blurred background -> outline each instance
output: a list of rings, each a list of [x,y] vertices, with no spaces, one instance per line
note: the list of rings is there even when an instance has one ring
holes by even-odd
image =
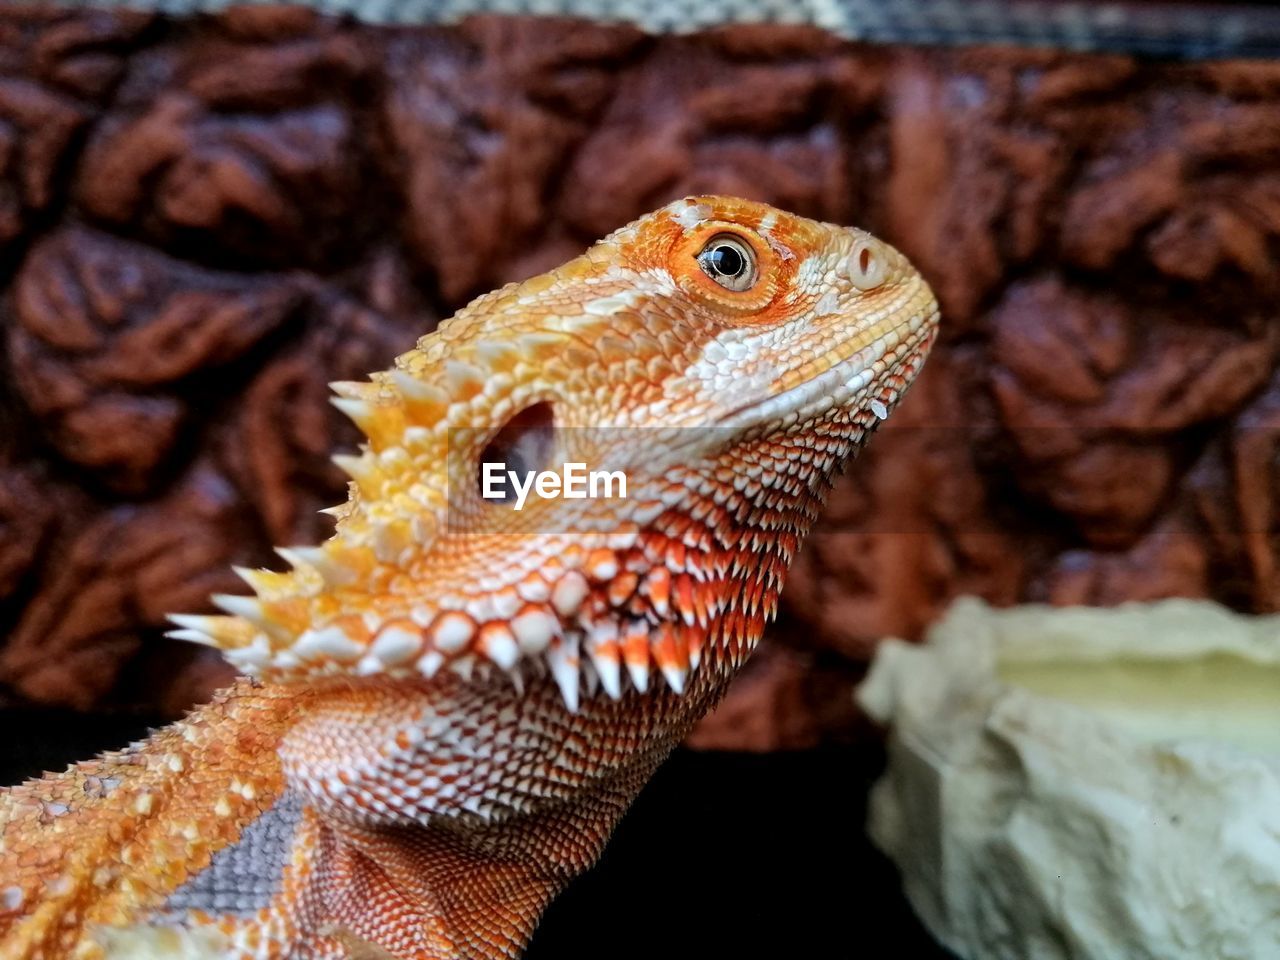
[[[1246,612],[1280,609],[1280,69],[1277,13],[1262,4],[992,2],[966,21],[956,3],[882,3],[876,15],[833,33],[801,4],[719,5],[772,21],[654,35],[627,24],[492,14],[451,24],[383,24],[271,5],[181,16],[88,7],[0,8],[0,783],[115,746],[201,701],[232,675],[211,653],[162,638],[165,612],[209,610],[208,593],[241,589],[228,565],[277,566],[271,546],[321,540],[332,522],[315,511],[343,499],[343,478],[327,459],[357,436],[327,401],[327,382],[377,370],[476,294],[557,265],[620,224],[685,193],[730,192],[876,232],[911,256],[940,296],[945,332],[919,384],[842,483],[794,570],[779,623],[732,693],[642,797],[604,861],[554,908],[529,957],[760,956],[935,957],[897,894],[893,874],[862,839],[863,794],[880,761],[878,738],[850,700],[871,650],[887,634],[916,640],[954,597],[1099,604],[1169,596],[1211,597]],[[650,5],[667,21],[717,17],[709,6]],[[677,938],[661,919],[676,913],[701,931]]]

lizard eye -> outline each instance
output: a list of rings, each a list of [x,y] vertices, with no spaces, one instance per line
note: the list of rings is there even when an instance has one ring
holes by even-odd
[[[555,437],[554,413],[550,403],[539,402],[521,411],[510,418],[484,448],[477,469],[477,479],[483,499],[504,503],[516,502],[516,493],[509,480],[511,474],[516,475],[522,485],[529,483],[527,476],[547,469],[552,456]],[[489,478],[486,484],[486,464],[492,464]]]
[[[755,253],[749,245],[735,237],[725,234],[712,237],[695,257],[705,274],[721,286],[731,291],[742,292],[751,288],[757,280],[757,269]]]

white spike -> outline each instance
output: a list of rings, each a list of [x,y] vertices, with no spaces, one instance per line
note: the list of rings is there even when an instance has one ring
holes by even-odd
[[[632,625],[628,630],[628,636],[623,643],[623,659],[633,685],[638,692],[645,693],[649,683],[650,669],[649,640],[647,627],[638,623]],[[626,655],[627,647],[636,645],[626,640],[634,641],[637,636],[644,637],[644,662],[634,662]]]
[[[195,643],[217,649],[221,648],[219,642],[211,636],[198,630],[186,628],[167,630],[164,635],[169,638]]]
[[[291,649],[300,659],[309,660],[330,658],[341,661],[353,660],[365,652],[365,647],[353,640],[339,628],[331,626],[323,628],[307,630],[301,634]]]
[[[258,598],[239,595],[215,594],[211,598],[212,602],[227,613],[242,618],[259,625],[267,623],[268,619]]]
[[[522,612],[510,621],[511,629],[522,652],[531,655],[545,651],[553,638],[559,634],[559,621],[547,611],[537,608],[531,608]]]
[[[333,381],[328,383],[329,388],[336,394],[341,397],[355,399],[365,399],[376,393],[376,386],[370,382],[350,381]]]
[[[661,664],[661,670],[673,692],[679,695],[683,694],[688,671],[676,664]]]
[[[483,389],[485,378],[483,371],[471,364],[462,361],[450,359],[445,361],[445,375],[452,391],[458,393],[471,386],[477,386]]]
[[[393,384],[398,392],[407,400],[418,403],[440,405],[448,408],[451,399],[444,390],[437,386],[419,379],[401,369],[393,369],[390,374]]]
[[[500,623],[491,623],[482,628],[480,638],[484,653],[490,661],[505,671],[510,671],[515,665],[519,657],[520,649],[510,628]]]
[[[168,614],[167,619],[180,627],[211,636],[216,635],[220,627],[226,623],[222,616],[214,615]]]
[[[363,428],[376,416],[376,409],[375,405],[364,400],[344,397],[330,397],[330,403],[350,419],[359,427]]]
[[[621,665],[617,657],[593,657],[592,662],[599,677],[602,686],[610,698],[616,701],[622,697],[621,670]]]
[[[295,547],[275,547],[274,552],[288,563],[293,569],[302,571],[313,570],[319,572],[316,554],[323,554],[323,549],[316,547],[309,547],[297,546]],[[322,557],[319,562],[323,562]]]
[[[443,652],[450,653],[460,650],[470,641],[475,631],[475,625],[471,618],[465,614],[457,611],[449,611],[440,615],[433,624],[428,633],[434,645]]]
[[[577,635],[569,635],[561,638],[560,642],[552,644],[546,652],[546,659],[564,700],[566,706],[570,713],[577,713],[579,704],[580,661]]]
[[[883,421],[887,419],[889,412],[885,404],[880,399],[872,399],[869,403],[869,407],[871,411],[879,420]]]
[[[416,667],[419,673],[429,679],[434,677],[444,663],[444,658],[437,650],[428,650],[417,662]]]
[[[367,483],[376,473],[376,467],[362,456],[343,454],[336,454],[331,457],[333,463],[340,469],[359,484]]]
[[[255,671],[266,665],[272,657],[272,650],[266,635],[258,634],[248,646],[226,650],[223,651],[224,658],[234,666],[247,672]]]
[[[263,569],[255,569],[233,565],[231,569],[240,579],[250,587],[259,598],[269,600],[277,597],[280,589],[280,575],[271,571]]]
[[[347,586],[356,580],[356,574],[349,568],[322,546],[304,546],[289,548],[277,548],[276,552],[296,569],[300,567],[304,569],[309,568],[315,571],[328,586]]]
[[[587,652],[599,677],[602,686],[611,699],[618,700],[622,696],[620,650],[617,645],[618,633],[616,625],[611,620],[591,627],[587,640]],[[608,655],[600,655],[599,650],[606,644],[612,644],[612,652]]]
[[[422,639],[420,631],[406,629],[405,627],[393,625],[381,631],[370,646],[370,654],[387,666],[399,666],[415,656],[422,647]]]
[[[643,694],[647,691],[649,679],[649,667],[647,663],[641,664],[626,660],[626,667],[632,683],[638,692]]]
[[[598,692],[601,686],[601,682],[595,669],[590,659],[581,660],[581,665],[582,685],[588,698],[594,697]]]

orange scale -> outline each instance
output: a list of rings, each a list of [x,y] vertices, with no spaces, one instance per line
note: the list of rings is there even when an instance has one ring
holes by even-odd
[[[618,558],[614,552],[607,549],[599,548],[591,551],[587,554],[585,569],[589,576],[598,581],[605,582],[612,580],[619,572]]]
[[[696,619],[697,615],[695,603],[695,586],[691,577],[687,574],[682,573],[673,579],[671,592],[675,609],[686,619]]]
[[[650,639],[648,630],[641,625],[637,624],[629,628],[623,640],[622,651],[625,662],[632,665],[641,666],[647,665],[650,661]]]
[[[688,653],[687,646],[679,642],[677,630],[669,624],[662,624],[656,629],[652,645],[652,655],[655,662],[662,668],[675,667],[688,668]]]
[[[608,600],[615,606],[620,606],[631,598],[639,583],[639,575],[633,571],[625,571],[614,578],[608,585]]]
[[[650,571],[645,580],[644,591],[649,597],[655,609],[662,615],[669,608],[671,581],[671,572],[665,567],[656,567]]]

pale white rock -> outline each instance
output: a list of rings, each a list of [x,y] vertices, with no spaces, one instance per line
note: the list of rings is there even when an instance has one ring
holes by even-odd
[[[889,727],[889,769],[873,789],[868,826],[873,839],[899,865],[909,900],[936,937],[966,960],[1242,960],[1280,955],[1280,617],[1244,617],[1207,602],[1174,600],[1112,609],[1025,607],[996,611],[975,600],[961,600],[919,648],[891,639],[882,645],[858,697],[866,712]]]

